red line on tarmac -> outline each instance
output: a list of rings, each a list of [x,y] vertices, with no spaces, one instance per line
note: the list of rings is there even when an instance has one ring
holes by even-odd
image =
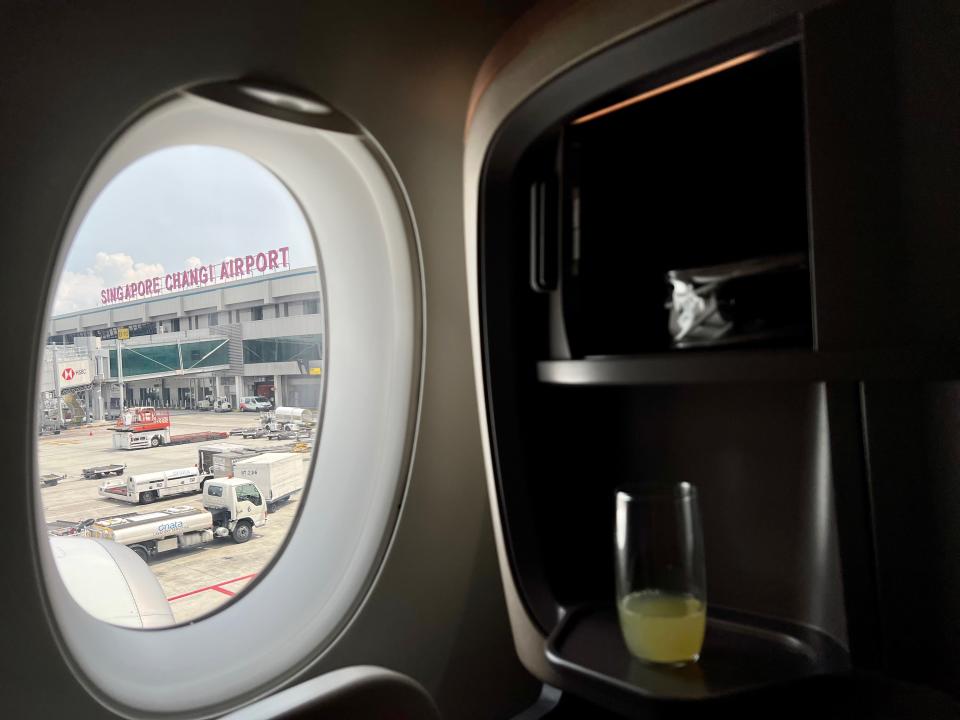
[[[249,579],[255,577],[258,573],[252,573],[247,575],[221,582],[214,585],[208,586],[167,598],[168,602],[170,602],[207,591],[212,590],[233,596],[235,593],[225,589],[221,586]]]

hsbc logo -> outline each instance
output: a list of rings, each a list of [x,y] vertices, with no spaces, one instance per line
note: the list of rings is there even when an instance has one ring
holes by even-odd
[[[68,367],[61,372],[61,376],[64,381],[73,381],[76,377],[85,375],[87,374],[87,370],[83,368],[75,370],[74,368]]]

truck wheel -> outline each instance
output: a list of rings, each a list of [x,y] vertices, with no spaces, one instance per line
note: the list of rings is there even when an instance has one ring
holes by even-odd
[[[141,545],[136,545],[131,547],[131,548],[145,563],[148,559],[149,555],[145,547]]]
[[[232,536],[234,541],[239,544],[247,542],[250,538],[252,534],[251,524],[246,521],[242,521],[235,526]]]
[[[160,439],[159,437],[155,436],[151,439],[150,445],[151,443],[151,447],[157,447],[161,444]]]
[[[157,500],[157,495],[156,491],[148,491],[150,492],[141,493],[140,498],[140,504],[148,504],[152,503]]]

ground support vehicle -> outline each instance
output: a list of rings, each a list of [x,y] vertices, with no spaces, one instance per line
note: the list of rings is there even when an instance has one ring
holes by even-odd
[[[169,411],[161,410],[159,411],[152,407],[133,407],[125,410],[121,415],[114,426],[113,447],[117,449],[139,449],[157,446],[170,443],[170,416]]]
[[[131,450],[170,444],[171,440],[169,429],[163,429],[161,430],[153,430],[142,432],[117,432],[113,437],[113,447],[116,449]]]
[[[197,467],[191,467],[129,476],[126,480],[105,481],[98,489],[98,493],[101,497],[110,498],[132,503],[148,504],[164,497],[200,492],[204,483],[210,476],[201,472]]]
[[[119,542],[132,549],[144,560],[169,550],[197,546],[229,535],[236,543],[244,543],[252,537],[253,529],[267,524],[266,502],[254,483],[244,479],[210,479],[204,486],[203,506],[183,505],[145,513],[133,513],[97,520],[86,528],[85,535]]]
[[[243,447],[239,448],[241,449],[227,452],[222,452],[213,456],[212,463],[212,473],[214,477],[234,477],[234,466],[237,461],[252,457],[260,453],[261,451]]]
[[[315,422],[315,412],[308,409],[296,407],[284,406],[276,408],[273,414],[276,421],[287,423],[293,423],[305,427],[312,426]]]
[[[213,405],[213,410],[216,412],[232,412],[232,405],[228,399],[221,397],[216,400]]]
[[[61,473],[48,473],[40,476],[40,482],[43,487],[48,487],[57,485],[59,481],[65,479],[66,475]]]
[[[60,520],[46,522],[48,535],[57,536],[72,536],[82,534],[82,528],[80,523]]]
[[[302,490],[304,485],[303,456],[295,453],[277,453],[271,452],[236,461],[233,466],[234,474],[236,478],[254,482],[266,500],[268,510],[272,512],[279,503],[287,501],[293,494]]]
[[[203,474],[214,474],[214,458],[218,455],[223,453],[240,452],[245,452],[249,450],[246,446],[235,443],[215,443],[217,444],[205,445],[198,448],[198,459],[197,466]]]
[[[84,478],[89,479],[99,479],[110,475],[121,476],[126,467],[126,464],[107,464],[109,465],[96,466],[85,468],[81,471]]]
[[[158,447],[162,445],[178,445],[215,440],[229,437],[229,432],[213,431],[205,431],[176,435],[171,435],[168,428],[161,430],[152,430],[141,433],[125,432],[117,432],[113,438],[113,448],[127,450],[144,449],[148,447]]]

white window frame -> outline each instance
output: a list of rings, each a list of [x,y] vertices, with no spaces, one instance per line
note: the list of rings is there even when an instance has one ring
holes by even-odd
[[[314,480],[303,495],[299,517],[270,568],[249,589],[219,611],[193,624],[148,632],[118,627],[94,619],[75,603],[62,583],[47,542],[39,542],[44,594],[64,656],[86,688],[112,710],[123,715],[220,713],[264,694],[305,670],[333,647],[369,593],[387,553],[402,508],[419,416],[425,329],[421,258],[408,202],[394,170],[372,139],[361,134],[323,131],[237,109],[182,92],[136,120],[101,157],[78,200],[64,236],[71,239],[99,192],[125,167],[152,152],[179,145],[215,145],[243,152],[274,173],[294,193],[315,235],[320,261],[324,324],[324,378],[321,431],[311,469]],[[33,502],[37,534],[46,536],[38,490]],[[68,248],[65,242],[57,262],[61,270]]]

